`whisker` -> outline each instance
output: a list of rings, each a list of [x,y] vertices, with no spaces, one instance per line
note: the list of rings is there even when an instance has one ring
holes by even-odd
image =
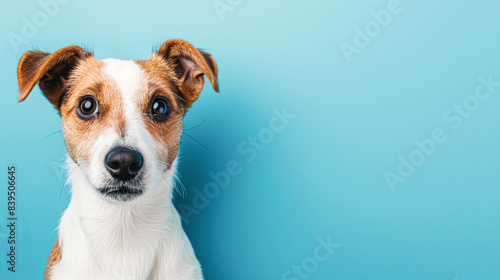
[[[191,139],[197,143],[205,149],[210,152],[211,152],[210,149],[209,149],[204,145],[200,142],[190,135],[184,132],[183,131],[183,135],[185,135],[189,137]]]
[[[179,189],[175,181],[173,182],[166,182],[160,174],[155,174],[157,173],[153,174],[162,182],[168,185],[169,183],[173,183],[172,184],[174,191],[178,193],[183,196],[183,195]],[[174,179],[175,179],[175,174],[172,173]],[[182,187],[183,188],[184,188],[183,184]],[[183,183],[181,182],[180,182],[181,184]]]
[[[178,178],[177,174],[174,173],[172,174],[174,179],[178,184],[174,184],[175,188],[175,189],[182,198],[184,198],[185,194],[186,194],[186,190],[185,186],[180,178],[179,176]],[[178,185],[180,185],[180,189],[179,191]],[[180,176],[180,173],[179,175]]]
[[[56,166],[66,166],[72,164],[70,163],[58,163],[60,164],[55,164],[49,165],[42,167],[42,169]]]
[[[197,125],[193,127],[184,129],[184,131],[188,131],[199,127],[205,123],[211,118],[209,117],[207,117],[204,121]]]
[[[69,178],[71,174],[77,167],[75,166],[76,167],[72,168],[66,177],[66,178],[63,184],[62,185],[60,192],[59,200],[59,204],[60,203],[62,195],[62,191],[63,191],[67,181]]]
[[[63,131],[61,130],[54,132],[40,139],[41,142],[43,140],[58,133],[60,133]]]
[[[161,181],[166,184],[169,183],[164,180],[163,179],[161,175],[156,173],[155,171],[154,175]]]

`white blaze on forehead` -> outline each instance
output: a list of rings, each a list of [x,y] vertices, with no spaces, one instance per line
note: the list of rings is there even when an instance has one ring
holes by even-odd
[[[138,64],[131,60],[127,60],[113,59],[111,58],[102,60],[105,64],[104,71],[117,85],[120,91],[125,97],[129,97],[134,95],[140,88],[144,80],[145,74]]]
[[[138,64],[130,60],[110,59],[106,59],[102,61],[105,63],[104,72],[114,83],[117,87],[122,96],[123,104],[123,110],[125,117],[126,134],[129,134],[135,130],[137,133],[138,126],[143,126],[143,122],[141,120],[141,113],[137,105],[136,97],[141,89],[142,84],[143,85],[146,74],[140,67]]]

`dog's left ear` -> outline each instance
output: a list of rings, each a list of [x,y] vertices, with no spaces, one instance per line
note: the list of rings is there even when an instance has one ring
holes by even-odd
[[[177,84],[186,102],[185,107],[186,109],[190,107],[193,102],[197,99],[204,85],[204,80],[203,75],[206,75],[216,92],[218,92],[217,72],[218,72],[216,63],[211,55],[201,50],[195,48],[189,43],[183,40],[177,39],[171,39],[164,42],[157,51],[157,54],[164,58],[168,62],[175,67],[175,71],[177,78]]]
[[[75,67],[79,59],[92,54],[77,46],[68,46],[57,51],[51,54],[39,51],[29,51],[24,54],[20,60],[17,71],[19,91],[19,102],[25,100],[34,87],[38,84],[47,99],[58,109],[59,98],[63,93],[64,86],[71,72]]]

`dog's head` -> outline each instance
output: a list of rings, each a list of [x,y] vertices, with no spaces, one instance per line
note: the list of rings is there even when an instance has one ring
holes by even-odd
[[[203,75],[207,76],[215,91],[218,91],[216,63],[212,57],[183,40],[173,39],[163,43],[158,50],[147,60],[136,61],[112,59],[98,60],[92,54],[77,46],[65,47],[51,54],[38,51],[29,51],[22,56],[18,67],[19,101],[24,101],[37,83],[46,97],[61,114],[64,137],[69,155],[97,192],[110,199],[126,201],[138,196],[155,188],[162,179],[164,173],[170,170],[178,151],[182,129],[182,119],[187,110],[198,97],[204,85]]]

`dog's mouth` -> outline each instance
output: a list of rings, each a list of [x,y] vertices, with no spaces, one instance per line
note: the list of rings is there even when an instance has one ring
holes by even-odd
[[[132,185],[121,182],[115,184],[98,189],[99,192],[105,196],[114,199],[121,201],[128,201],[134,198],[139,196],[143,194],[143,189],[139,187],[134,186],[130,186]]]

